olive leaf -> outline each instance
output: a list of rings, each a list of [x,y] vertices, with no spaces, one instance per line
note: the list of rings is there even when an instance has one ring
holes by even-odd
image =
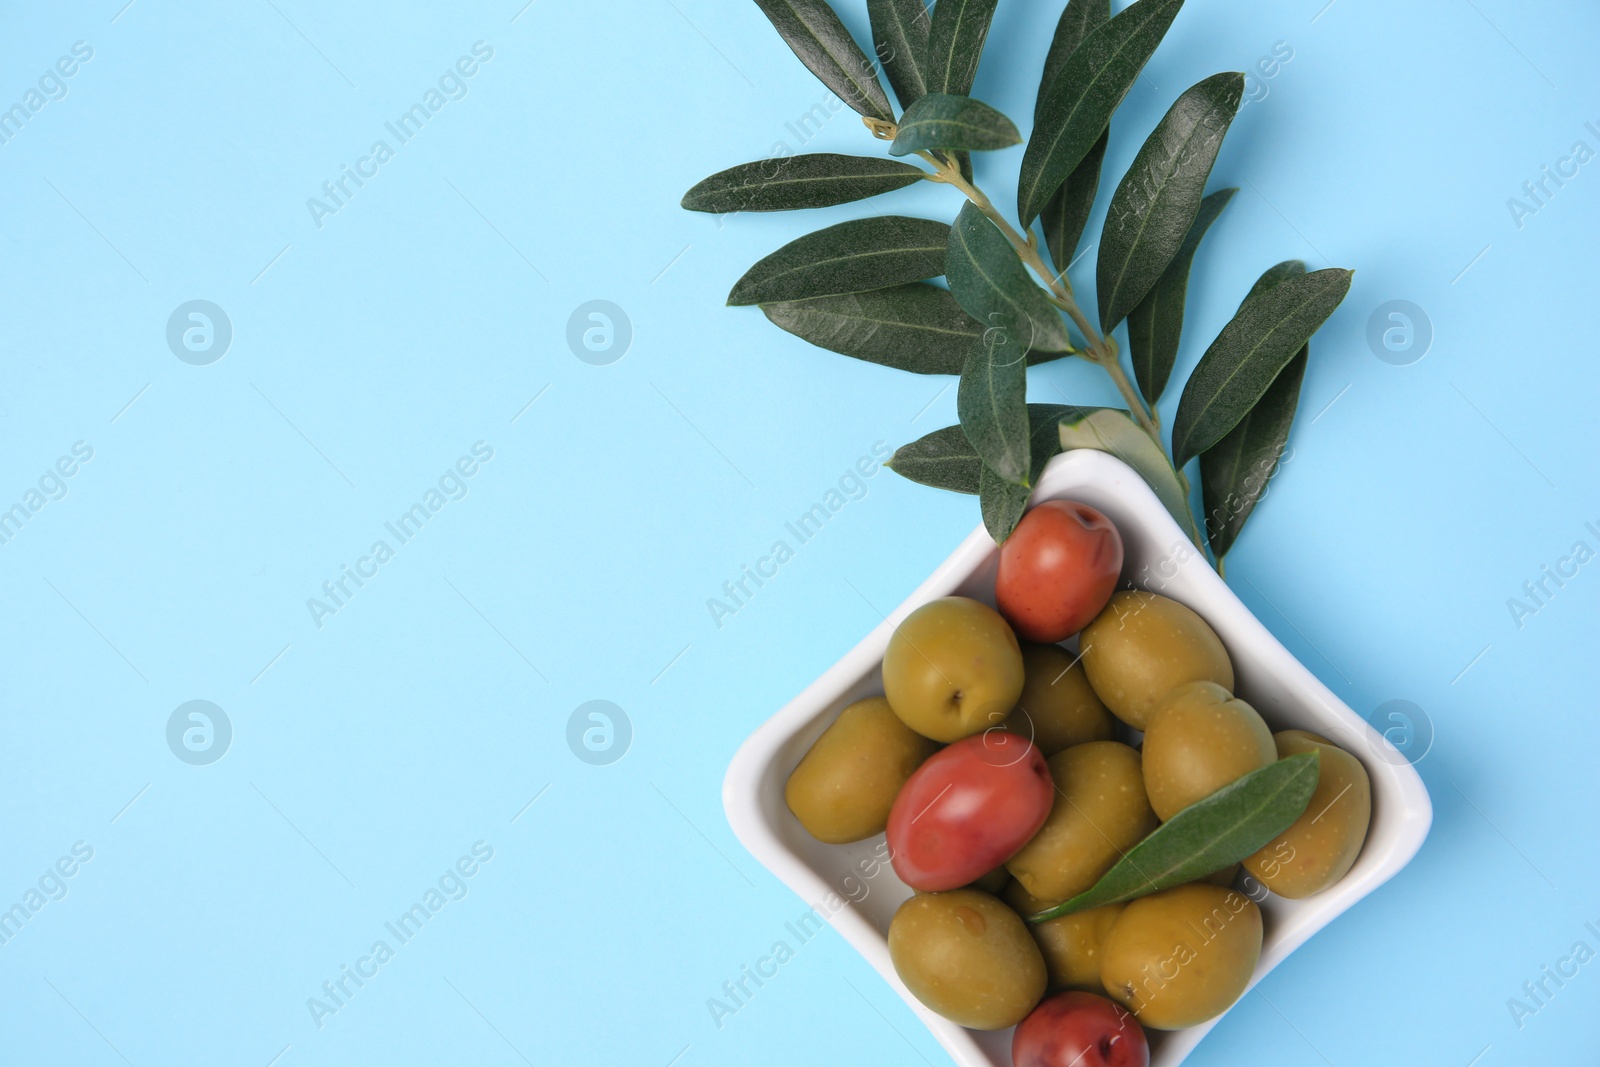
[[[1232,72],[1209,76],[1180,95],[1144,143],[1112,197],[1101,235],[1096,273],[1101,330],[1108,334],[1146,296],[1181,248],[1197,216],[1217,153],[1242,100],[1244,75]]]
[[[1213,553],[1219,560],[1230,551],[1277,469],[1297,407],[1302,382],[1309,358],[1309,343],[1291,359],[1250,412],[1214,446],[1199,455],[1204,521]]]
[[[1028,409],[1030,428],[1030,471],[1029,486],[1019,486],[1005,481],[978,460],[980,509],[985,526],[997,544],[1003,543],[1012,533],[1026,511],[1032,491],[1049,460],[1059,454],[1061,449],[1058,425],[1061,419],[1071,415],[1087,414],[1096,409],[1054,404],[1029,404]]]
[[[1291,826],[1306,810],[1319,779],[1319,756],[1314,751],[1286,757],[1248,774],[1178,812],[1131,849],[1088,890],[1053,907],[1026,917],[1030,925],[1099,906],[1131,900],[1191,881],[1227,867],[1254,854]]]
[[[796,55],[812,73],[850,107],[865,117],[892,122],[893,116],[886,93],[877,79],[874,68],[826,0],[756,0],[757,4]]]
[[[1047,92],[1056,75],[1088,34],[1097,29],[1111,18],[1110,0],[1069,0],[1061,15],[1047,52],[1036,98],[1035,116],[1042,110]]]
[[[924,374],[958,374],[984,327],[965,313],[946,289],[919,282],[877,290],[761,305],[764,313],[777,326],[825,349],[894,368]]]
[[[927,92],[965,96],[971,90],[998,0],[940,0],[934,7],[923,67],[925,72]]]
[[[1247,293],[1245,301],[1268,289],[1289,277],[1303,274],[1307,271],[1304,262],[1299,260],[1285,260],[1269,268],[1260,276]]]
[[[1030,226],[1051,196],[1094,145],[1176,15],[1184,0],[1140,0],[1089,33],[1050,80],[1036,114],[1034,128],[1025,152],[1018,183],[1018,212],[1023,226]]]
[[[1039,221],[1058,277],[1065,274],[1071,263],[1092,209],[1098,188],[1103,160],[1109,140],[1109,127],[1043,207]]]
[[[834,206],[906,187],[929,176],[922,168],[881,158],[822,153],[783,157],[747,163],[713,174],[692,187],[680,202],[685,209],[705,212],[772,211]]]
[[[1026,349],[1001,329],[986,330],[975,343],[961,371],[957,394],[957,410],[961,427],[987,469],[1005,481],[1024,486],[1030,482],[1030,427],[1026,401]]]
[[[1065,352],[1074,351],[1063,321],[1042,290],[1033,281],[1010,242],[976,206],[969,202],[963,206],[950,232],[945,271],[953,295],[967,313],[980,322],[1007,335],[1007,342],[1023,353],[1033,350]]]
[[[1213,446],[1253,408],[1287,364],[1338,306],[1349,289],[1352,271],[1330,268],[1285,278],[1249,296],[1202,357],[1183,390],[1173,425],[1171,444],[1174,463],[1181,468],[1188,460]]]
[[[935,149],[966,150],[995,150],[1019,143],[1022,139],[1015,125],[1002,113],[988,105],[970,97],[929,92],[906,109],[899,122],[897,134],[887,152],[895,157]]]
[[[922,67],[931,21],[923,0],[867,0],[868,14],[878,58],[902,107],[907,108],[928,91]]]
[[[1187,284],[1194,256],[1205,233],[1237,192],[1237,188],[1227,188],[1206,196],[1181,246],[1150,292],[1127,315],[1130,357],[1136,380],[1146,401],[1154,407],[1164,390],[1174,366],[1179,346],[1185,309]]]
[[[979,494],[983,463],[960,425],[951,425],[932,432],[899,448],[885,465],[907,479],[932,487],[968,494]],[[1030,438],[1033,481],[1047,461],[1060,452],[1059,435],[1056,429],[1058,421],[1070,415],[1094,410],[1066,405],[1033,403],[1027,405],[1031,430]]]
[[[843,222],[801,237],[757,262],[737,281],[727,300],[733,306],[795,300],[882,288],[935,277],[945,272],[945,259],[951,228],[943,222],[903,216],[881,216]]]
[[[1058,429],[1062,451],[1080,448],[1090,448],[1113,455],[1133,469],[1149,486],[1163,505],[1187,533],[1194,534],[1186,494],[1161,449],[1133,420],[1127,412],[1120,409],[1089,409],[1087,414],[1063,418]]]

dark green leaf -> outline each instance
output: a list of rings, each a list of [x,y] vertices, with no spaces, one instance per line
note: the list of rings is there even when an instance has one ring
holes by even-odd
[[[1223,139],[1241,101],[1244,79],[1238,72],[1211,76],[1182,93],[1151,133],[1113,195],[1101,235],[1096,274],[1101,331],[1108,334],[1147,295],[1183,245],[1199,211],[1207,181]]]
[[[899,369],[926,374],[959,374],[971,349],[983,331],[983,326],[965,314],[947,290],[920,282],[885,289],[762,305],[763,312],[779,327],[825,349]]]
[[[1237,863],[1261,849],[1289,827],[1304,813],[1319,780],[1319,756],[1315,753],[1304,753],[1284,758],[1248,774],[1177,813],[1129,851],[1092,888],[1048,910],[1026,917],[1032,924],[1095,907],[1131,900],[1191,881]]]
[[[902,188],[925,178],[927,173],[920,168],[887,159],[836,154],[806,154],[747,163],[716,173],[695,185],[684,195],[681,206],[690,210],[720,213],[743,211],[769,211],[834,206]]]
[[[868,13],[877,55],[902,107],[906,108],[928,91],[922,67],[931,21],[923,0],[868,0]]]
[[[1173,424],[1172,441],[1173,458],[1179,466],[1216,444],[1253,408],[1279,374],[1341,302],[1350,285],[1351,271],[1332,268],[1286,278],[1248,298],[1204,354],[1184,389]]]
[[[1046,89],[1023,160],[1018,187],[1018,207],[1022,225],[1030,226],[1050,197],[1088,153],[1174,19],[1184,0],[1140,0],[1088,34],[1057,72]]]
[[[982,462],[960,425],[952,425],[933,432],[898,449],[886,465],[902,476],[921,484],[968,494],[978,494],[980,489]],[[1055,424],[1068,415],[1093,410],[1053,404],[1028,404],[1027,408],[1032,429],[1030,436],[1035,478],[1049,459],[1061,451]]]
[[[980,467],[979,478],[980,507],[985,526],[997,544],[1002,543],[1010,536],[1026,510],[1032,491],[1029,486],[1019,486],[1005,482],[973,455],[974,462]],[[1048,461],[1061,452],[1058,422],[1068,415],[1087,414],[1094,410],[1065,405],[1029,404],[1028,409],[1030,424],[1030,486],[1036,485]]]
[[[1030,427],[1026,401],[1026,349],[1010,341],[1005,330],[987,330],[975,343],[962,370],[958,386],[957,409],[962,429],[987,468],[1004,480],[1020,485],[1029,485]]]
[[[1059,20],[1047,53],[1037,95],[1035,115],[1039,114],[1051,82],[1085,37],[1111,18],[1110,0],[1068,0]]]
[[[891,122],[893,117],[887,96],[877,79],[874,68],[826,0],[756,0],[757,4],[805,66],[849,106],[864,116]]]
[[[890,155],[902,156],[915,152],[937,149],[964,150],[995,150],[1019,143],[1022,139],[1015,125],[1004,115],[987,104],[969,97],[930,93],[921,97],[906,110],[899,123],[898,132],[888,150]]]
[[[1237,191],[1229,187],[1205,197],[1185,239],[1165,271],[1142,301],[1129,312],[1127,321],[1130,357],[1137,382],[1146,400],[1153,408],[1164,390],[1174,365],[1179,346],[1186,302],[1186,290],[1194,255],[1203,236]]]
[[[1007,335],[1007,343],[1021,351],[1072,351],[1072,346],[1063,321],[1042,290],[1035,284],[1009,241],[977,207],[969,202],[963,206],[951,231],[946,271],[952,293],[965,311],[980,322]]]
[[[1287,442],[1309,356],[1309,344],[1292,358],[1250,412],[1214,446],[1201,453],[1199,460],[1205,523],[1212,552],[1219,560],[1230,550],[1276,471]]]
[[[1187,497],[1160,447],[1139,426],[1125,410],[1101,408],[1063,418],[1059,428],[1060,445],[1063,451],[1081,448],[1089,448],[1108,453],[1124,462],[1143,478],[1163,505],[1186,532],[1193,532],[1188,514]]]
[[[1109,137],[1109,127],[1045,205],[1039,217],[1046,244],[1059,276],[1065,274],[1071,262],[1093,207]]]
[[[1263,273],[1252,286],[1245,299],[1247,300],[1270,288],[1286,278],[1306,273],[1305,263],[1299,260],[1286,260],[1275,265]]]
[[[984,44],[998,0],[939,0],[934,7],[924,66],[926,78],[926,91],[965,96],[971,91]]]
[[[752,266],[734,287],[727,300],[731,306],[795,300],[882,288],[935,277],[945,272],[945,257],[951,228],[942,222],[902,216],[881,216],[850,221],[825,228],[791,242]]]

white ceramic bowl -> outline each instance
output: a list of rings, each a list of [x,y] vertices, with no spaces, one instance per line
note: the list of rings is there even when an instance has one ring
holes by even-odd
[[[1164,594],[1192,607],[1213,626],[1234,660],[1237,692],[1258,710],[1274,730],[1297,727],[1323,734],[1361,758],[1372,780],[1372,823],[1356,864],[1336,886],[1307,900],[1291,901],[1268,895],[1262,901],[1266,939],[1252,985],[1307,939],[1399,871],[1419,849],[1431,825],[1432,807],[1423,782],[1407,760],[1295,659],[1248,610],[1202,558],[1135,471],[1097,450],[1075,450],[1050,462],[1032,499],[1070,498],[1099,508],[1119,527],[1125,546],[1124,582]],[[728,768],[722,791],[727,818],[744,846],[837,929],[900,995],[961,1067],[1010,1067],[1010,1030],[988,1033],[967,1030],[925,1009],[899,980],[890,961],[885,934],[894,911],[911,892],[884,862],[883,835],[851,845],[825,845],[811,838],[784,805],[785,779],[816,738],[850,702],[882,692],[880,663],[893,629],[910,611],[936,598],[959,593],[991,603],[998,549],[980,525],[932,575],[859,644],[747,739]],[[1214,1023],[1172,1033],[1150,1032],[1153,1067],[1176,1067]]]

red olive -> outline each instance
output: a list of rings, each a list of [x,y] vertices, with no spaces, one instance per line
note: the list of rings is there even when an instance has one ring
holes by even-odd
[[[995,590],[998,609],[1021,638],[1040,643],[1056,643],[1081,631],[1105,607],[1116,587],[1125,555],[1119,532],[1107,517],[1089,505],[1067,500],[1049,500],[1028,511],[1001,548]]]

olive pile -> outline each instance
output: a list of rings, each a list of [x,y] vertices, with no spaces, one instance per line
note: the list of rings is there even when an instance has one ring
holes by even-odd
[[[825,843],[846,843],[887,831],[895,872],[917,892],[896,911],[887,936],[893,964],[904,983],[927,1007],[966,1027],[991,1031],[1016,1025],[1039,1009],[1015,1039],[1033,1041],[1089,1016],[1113,1021],[1107,995],[1146,1027],[1168,1031],[1195,1025],[1224,1012],[1243,992],[1258,962],[1264,929],[1258,904],[1233,887],[1241,866],[1121,904],[1098,907],[1029,925],[1028,917],[1089,889],[1131,848],[1183,809],[1282,757],[1318,752],[1319,780],[1304,815],[1241,865],[1266,889],[1291,899],[1331,887],[1352,867],[1366,837],[1371,791],[1362,763],[1325,739],[1300,729],[1273,733],[1253,707],[1233,694],[1234,668],[1220,639],[1200,615],[1174,600],[1145,591],[1112,592],[1103,572],[1122,568],[1121,538],[1111,524],[1087,506],[1074,503],[1076,526],[1029,531],[1036,507],[1000,551],[1001,611],[962,596],[931,601],[910,614],[893,633],[883,664],[884,695],[850,704],[809,749],[787,780],[787,806],[809,833]],[[1056,643],[1019,643],[1011,615],[1046,616],[1055,601],[1083,604],[1086,588],[1093,599],[1077,657]],[[1018,573],[1037,575],[1039,554],[1048,553],[1052,568],[1044,578],[1019,582]],[[1116,1036],[1145,1047],[1138,1025]],[[1067,990],[1080,1000],[1040,999]]]

